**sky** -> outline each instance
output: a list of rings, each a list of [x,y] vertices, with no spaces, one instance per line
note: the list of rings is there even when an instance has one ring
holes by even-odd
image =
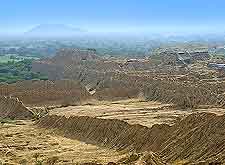
[[[0,33],[19,33],[24,32],[40,24],[63,24],[72,26],[78,28],[82,28],[89,31],[98,32],[166,32],[213,32],[225,32],[225,0],[1,0],[0,11]]]

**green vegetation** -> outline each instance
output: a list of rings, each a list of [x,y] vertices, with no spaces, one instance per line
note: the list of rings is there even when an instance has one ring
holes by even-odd
[[[11,60],[13,61],[8,61],[7,63],[3,62],[1,63],[0,61],[0,82],[13,83],[18,82],[16,81],[29,80],[37,79],[40,80],[47,80],[48,78],[48,77],[40,73],[36,73],[31,71],[32,65],[32,60],[30,59],[26,59],[21,61],[17,61]]]
[[[27,59],[39,59],[36,57],[37,58],[33,57],[19,56],[18,56],[14,54],[8,54],[6,55],[0,55],[0,63],[5,63],[14,61],[15,62],[21,61]]]
[[[11,59],[9,55],[3,55],[5,56],[0,56],[0,63],[7,63],[9,61],[13,61],[13,59]]]
[[[8,118],[0,118],[0,124],[7,124],[5,123],[10,124],[15,124],[15,121]]]

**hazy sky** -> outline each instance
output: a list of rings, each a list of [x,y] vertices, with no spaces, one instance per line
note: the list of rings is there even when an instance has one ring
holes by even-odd
[[[86,29],[90,31],[151,31],[174,32],[180,32],[197,31],[202,32],[206,31],[208,32],[225,31],[225,0],[1,0],[0,11],[0,32],[4,33],[15,33],[25,31],[36,25],[43,24],[64,24]]]

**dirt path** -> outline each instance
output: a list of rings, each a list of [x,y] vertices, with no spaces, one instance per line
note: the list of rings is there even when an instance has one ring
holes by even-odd
[[[57,160],[58,164],[72,164],[86,162],[93,162],[104,163],[112,161],[116,161],[122,157],[123,157],[122,153],[114,152],[116,151],[101,148],[75,140],[73,140],[58,136],[54,136],[52,133],[42,130],[36,128],[31,121],[27,121],[22,123],[15,123],[0,125],[0,163],[17,164],[21,163],[34,164],[38,161],[45,163],[49,161]],[[37,160],[35,159],[35,155],[37,156]]]

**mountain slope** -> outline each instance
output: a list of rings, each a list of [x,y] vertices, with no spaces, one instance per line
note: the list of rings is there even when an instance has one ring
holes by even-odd
[[[41,24],[43,25],[39,25],[26,32],[25,33],[26,36],[44,37],[52,37],[67,36],[76,35],[85,32],[84,30],[78,28],[74,28],[66,25],[60,24]]]

